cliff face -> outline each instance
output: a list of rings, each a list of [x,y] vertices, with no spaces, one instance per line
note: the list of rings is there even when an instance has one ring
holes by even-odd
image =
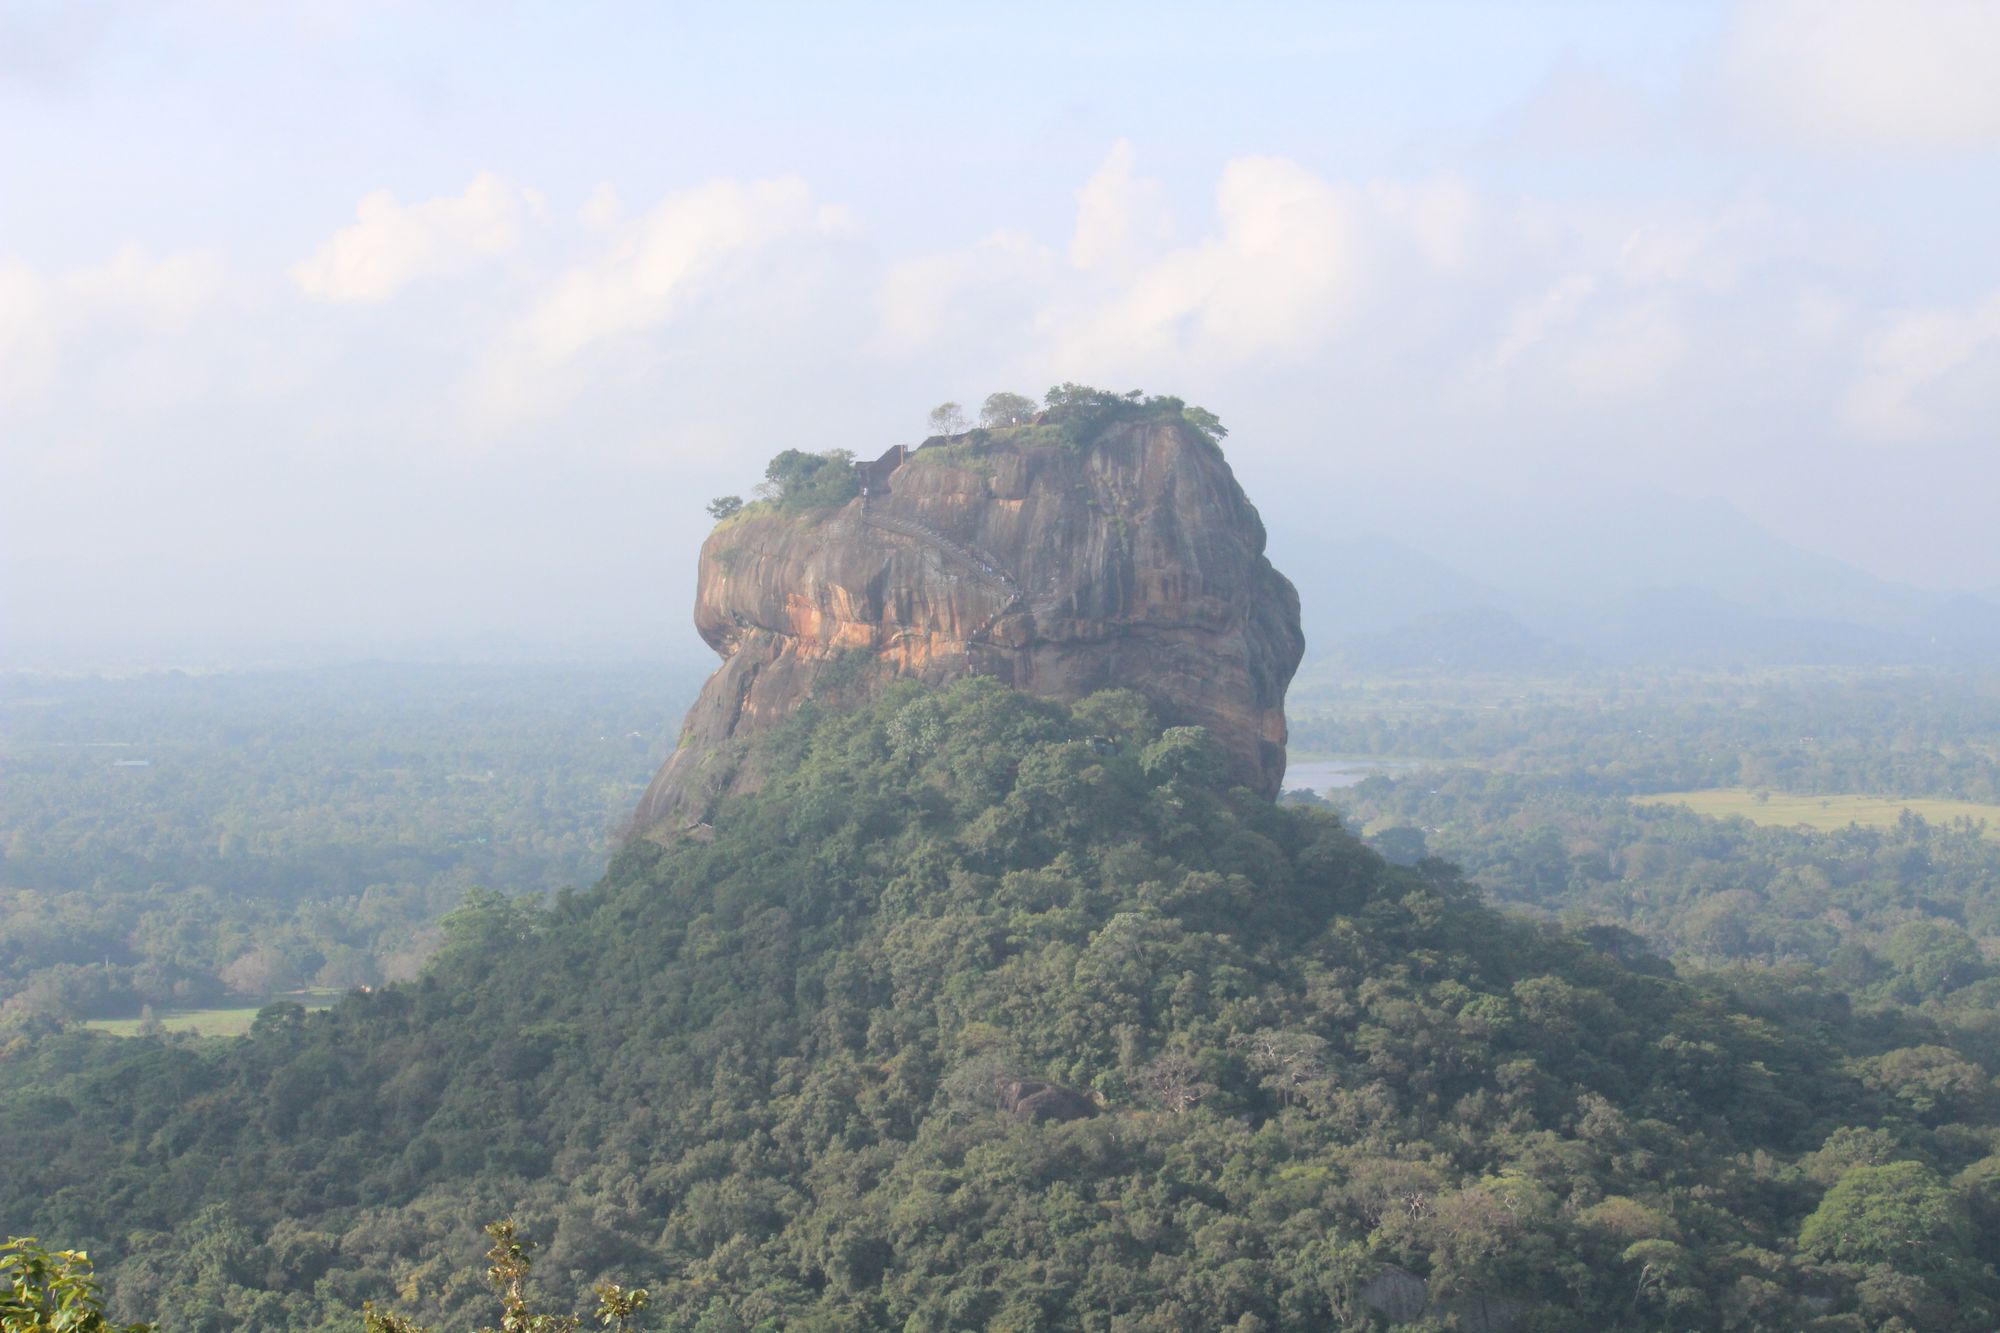
[[[1041,441],[1047,432],[1009,431],[981,446],[965,439],[888,456],[861,469],[867,493],[836,509],[795,513],[758,507],[719,526],[702,547],[695,618],[700,633],[725,659],[686,718],[678,749],[654,779],[638,811],[638,827],[666,832],[700,821],[722,794],[755,787],[759,775],[741,766],[740,739],[785,717],[815,692],[856,700],[903,676],[934,683],[982,673],[1028,692],[1070,700],[1113,686],[1137,689],[1168,722],[1206,726],[1220,742],[1239,782],[1274,797],[1285,767],[1283,694],[1303,652],[1296,591],[1263,555],[1265,531],[1218,450],[1175,415],[1114,424],[1082,448]]]

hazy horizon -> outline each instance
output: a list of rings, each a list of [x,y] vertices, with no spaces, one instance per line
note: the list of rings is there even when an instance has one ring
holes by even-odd
[[[750,488],[780,448],[880,450],[920,438],[931,405],[1070,380],[1181,395],[1223,417],[1231,463],[1275,534],[1385,534],[1464,567],[1425,527],[1484,502],[1491,563],[1543,577],[1533,549],[1566,514],[1709,514],[1884,581],[1933,590],[2000,590],[1992,495],[2000,491],[2000,250],[1989,238],[2000,195],[2000,6],[1777,1],[1685,4],[1010,9],[1004,20],[895,5],[850,12],[772,5],[709,13],[461,5],[0,4],[0,656],[7,663],[477,654],[685,656],[701,651],[687,623],[705,499]]]

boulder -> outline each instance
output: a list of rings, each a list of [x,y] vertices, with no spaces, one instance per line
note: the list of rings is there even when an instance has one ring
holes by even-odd
[[[721,796],[760,785],[741,742],[816,697],[858,702],[900,678],[938,684],[984,674],[1028,692],[1070,701],[1113,686],[1142,692],[1168,725],[1202,725],[1216,740],[1235,780],[1270,797],[1278,795],[1285,765],[1284,693],[1303,652],[1297,593],[1264,556],[1265,531],[1217,446],[1174,413],[1115,422],[1085,444],[1067,443],[1039,426],[944,439],[860,465],[860,493],[844,504],[800,511],[760,504],[722,522],[701,548],[694,622],[723,660],[687,717],[677,749],[653,781],[636,815],[638,829],[666,836],[706,820]]]
[[[1020,1079],[1007,1081],[1000,1089],[1000,1109],[1017,1120],[1029,1123],[1076,1120],[1095,1116],[1099,1109],[1088,1095],[1053,1082],[1031,1079]]]

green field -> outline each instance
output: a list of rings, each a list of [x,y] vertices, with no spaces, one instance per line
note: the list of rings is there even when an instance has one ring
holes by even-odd
[[[191,1032],[204,1036],[239,1036],[248,1032],[256,1016],[265,1005],[244,1007],[169,1011],[158,1014],[162,1027],[169,1032]],[[89,1020],[83,1026],[118,1036],[135,1036],[144,1020],[139,1018]],[[340,993],[332,991],[314,991],[279,997],[283,1001],[297,1003],[308,1009],[328,1008]]]
[[[1853,795],[1809,795],[1773,792],[1762,795],[1745,788],[1722,788],[1660,794],[1635,799],[1638,804],[1685,805],[1698,814],[1718,818],[1740,816],[1762,826],[1803,826],[1823,831],[1843,828],[1851,823],[1869,827],[1894,826],[1906,809],[1932,823],[1946,823],[1963,817],[1987,822],[1987,837],[2000,839],[2000,804],[1921,798],[1899,798]]]

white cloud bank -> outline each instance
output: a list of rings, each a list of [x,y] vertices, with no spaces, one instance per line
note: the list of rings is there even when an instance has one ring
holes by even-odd
[[[1352,192],[1283,159],[1261,157],[1234,160],[1224,167],[1216,192],[1215,232],[1146,262],[1142,252],[1130,266],[1114,263],[1093,193],[1086,189],[1073,251],[1083,250],[1097,267],[1132,275],[1108,290],[1089,290],[1049,311],[1044,326],[1054,337],[1056,358],[1083,366],[1198,358],[1229,365],[1256,356],[1287,356],[1317,344],[1353,314],[1364,282],[1362,201]],[[1123,229],[1126,246],[1143,245],[1143,233],[1130,225]],[[1115,154],[1105,171],[1123,173],[1130,168]]]
[[[695,497],[740,488],[775,447],[875,449],[913,435],[928,402],[1071,380],[1189,394],[1232,420],[1232,453],[1279,510],[1368,469],[1463,479],[1583,470],[1696,478],[1722,492],[1749,468],[1788,478],[1808,455],[1887,460],[1871,442],[1891,438],[1950,458],[2000,409],[2000,292],[1953,307],[1897,313],[1810,223],[1754,197],[1663,204],[1511,195],[1452,177],[1352,181],[1276,156],[1239,157],[1216,168],[1209,203],[1174,214],[1170,194],[1121,141],[1076,191],[1068,228],[1000,230],[927,252],[889,251],[802,178],[711,180],[629,210],[608,187],[562,211],[542,211],[532,191],[487,173],[460,194],[404,205],[382,194],[294,273],[231,271],[212,255],[121,250],[97,265],[52,271],[0,260],[0,491],[46,493],[58,473],[132,479],[121,521],[135,533],[164,508],[204,530],[238,532],[243,514],[266,516],[254,535],[280,567],[311,574],[332,542],[409,553],[420,586],[486,587],[461,571],[549,522],[544,541],[624,569],[679,568],[702,523]],[[387,303],[422,300],[422,319],[328,318],[320,302]],[[463,536],[424,555],[433,512],[454,514]]]
[[[336,232],[313,255],[292,269],[298,288],[310,298],[338,303],[372,303],[386,301],[420,279],[461,274],[514,249],[520,241],[525,218],[542,212],[540,196],[512,185],[491,172],[481,172],[461,194],[404,205],[385,189],[363,196],[357,207],[357,222]]]
[[[1736,97],[1797,133],[1827,146],[1927,150],[1979,149],[2000,145],[2000,4],[1992,0],[1751,0],[1740,7],[1724,45],[1723,71]]]
[[[427,433],[469,444],[542,430],[555,410],[615,391],[636,402],[673,377],[764,364],[752,378],[863,373],[921,380],[1070,378],[1173,388],[1296,367],[1471,411],[1554,422],[1569,414],[1674,405],[1677,378],[1758,394],[1770,375],[1821,386],[1821,399],[1791,407],[1803,427],[1909,440],[1958,421],[1963,406],[1926,407],[1926,396],[2000,340],[2000,296],[1974,309],[1823,319],[1814,338],[1798,336],[1799,311],[1824,305],[1828,270],[1796,223],[1755,202],[1667,214],[1497,199],[1453,178],[1345,182],[1281,157],[1239,157],[1219,169],[1210,216],[1188,226],[1121,139],[1080,189],[1066,238],[1000,231],[956,249],[903,258],[869,250],[858,222],[798,177],[714,180],[670,195],[634,216],[603,186],[569,219],[551,217],[535,191],[483,172],[462,193],[405,205],[379,191],[291,277],[309,301],[386,303],[416,285],[520,250],[506,280],[455,285],[407,348],[325,348],[326,364],[381,378],[381,388],[346,394],[378,411],[415,383]],[[0,260],[0,402],[49,385],[65,357],[99,329],[172,335],[202,316],[229,281],[257,291],[254,277],[229,278],[213,255],[154,256],[128,248],[103,265],[53,276]],[[819,362],[808,371],[773,369],[767,344],[778,335]],[[322,434],[339,434],[339,411],[324,405],[311,412]],[[283,301],[256,306],[283,320]]]
[[[1137,176],[1137,152],[1129,140],[1119,139],[1099,169],[1076,193],[1077,219],[1067,255],[1076,269],[1097,269],[1109,264],[1126,264],[1143,257],[1172,239],[1174,227],[1161,183]]]
[[[900,359],[940,345],[979,343],[994,349],[999,360],[1057,366],[1068,377],[1170,375],[1193,362],[1224,368],[1258,357],[1288,359],[1319,347],[1353,315],[1367,286],[1368,229],[1388,212],[1422,212],[1427,245],[1450,249],[1448,212],[1418,205],[1405,192],[1376,198],[1277,157],[1249,157],[1226,163],[1216,187],[1214,224],[1202,236],[1176,243],[1181,228],[1169,212],[1161,183],[1139,176],[1133,146],[1120,140],[1076,195],[1075,223],[1065,251],[1016,232],[996,232],[969,247],[892,263],[884,277],[878,355]]]
[[[1014,368],[1106,383],[1191,385],[1285,369],[1322,384],[1349,382],[1358,394],[1460,402],[1468,412],[1568,423],[1577,414],[1673,403],[1677,379],[1742,373],[1779,323],[1796,323],[1799,295],[1759,291],[1782,266],[1812,274],[1826,249],[1762,202],[1738,199],[1708,210],[1608,209],[1590,202],[1562,207],[1483,194],[1459,178],[1344,182],[1282,157],[1240,157],[1220,169],[1211,217],[1193,227],[1168,216],[1165,190],[1140,175],[1132,146],[1120,141],[1080,191],[1067,250],[1016,232],[997,232],[964,248],[890,264],[882,285],[880,333],[871,350],[883,360],[985,364],[985,375],[1007,379]]]
[[[156,257],[136,245],[126,245],[102,264],[53,273],[43,272],[17,259],[0,258],[0,404],[18,403],[51,389],[85,337],[161,339],[184,333],[223,297],[227,272],[217,255],[206,252],[183,252]]]
[[[795,176],[761,181],[716,180],[664,200],[637,222],[619,228],[611,219],[615,205],[600,193],[586,209],[589,223],[614,232],[601,254],[562,273],[525,322],[526,343],[547,362],[561,364],[600,342],[653,329],[673,319],[703,282],[726,274],[731,265],[792,237],[833,235],[851,229],[851,220],[842,209],[819,201],[805,181]]]
[[[742,310],[751,307],[803,327],[817,327],[814,262],[828,268],[817,248],[852,235],[856,225],[844,209],[824,201],[798,176],[764,180],[717,179],[667,197],[636,218],[626,218],[614,192],[600,188],[578,213],[576,229],[561,236],[562,258],[527,277],[513,305],[476,339],[478,349],[461,379],[459,396],[466,418],[462,441],[473,448],[546,429],[556,413],[590,399],[614,400],[674,374],[674,365],[690,358],[742,368],[771,360],[770,345],[791,329],[746,330]],[[648,438],[660,428],[654,424],[633,433]]]
[[[1865,371],[1843,398],[1842,407],[1846,423],[1865,434],[1888,440],[1916,440],[1948,424],[1939,418],[1947,414],[1928,401],[1959,373],[1995,359],[2000,350],[2000,292],[1969,310],[1925,310],[1905,313],[1893,319],[1867,350]],[[1992,386],[2000,382],[2000,366],[1993,366],[1985,380],[1987,401],[1965,405],[1989,422],[2000,395]]]

